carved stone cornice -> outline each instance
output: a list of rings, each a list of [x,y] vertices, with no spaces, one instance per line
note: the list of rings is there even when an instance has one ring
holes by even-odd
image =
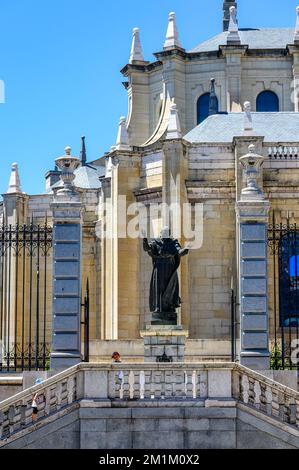
[[[139,189],[134,191],[134,195],[136,199],[137,202],[141,202],[145,204],[156,203],[161,203],[162,201],[162,187],[155,187],[153,188],[149,188]]]

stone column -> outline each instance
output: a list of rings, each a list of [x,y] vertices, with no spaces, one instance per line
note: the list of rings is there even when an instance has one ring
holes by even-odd
[[[242,190],[240,199],[236,204],[236,209],[239,234],[239,291],[240,313],[240,339],[241,343],[240,358],[241,364],[252,369],[261,370],[269,370],[269,365],[268,318],[268,303],[267,299],[268,293],[267,268],[267,230],[269,206],[269,202],[265,200],[262,190],[257,185],[257,180],[263,161],[263,157],[254,153],[254,146],[250,145],[248,154],[240,158],[240,162],[244,168],[247,181],[247,186]]]
[[[151,136],[150,121],[150,115],[149,98],[150,94],[149,81],[149,76],[147,72],[146,61],[143,65],[137,64],[129,64],[124,67],[121,72],[128,80],[126,87],[128,95],[128,102],[129,108],[128,131],[130,138],[131,145],[141,145]]]
[[[20,338],[19,336],[21,328],[17,313],[20,308],[20,301],[16,293],[20,292],[20,281],[21,275],[19,274],[20,260],[21,256],[17,256],[13,245],[9,248],[2,255],[4,288],[3,293],[4,298],[3,307],[3,316],[6,327],[4,327],[1,340],[8,350],[12,350],[18,342]],[[13,163],[7,191],[5,194],[2,194],[3,202],[3,218],[2,222],[4,226],[12,226],[12,229],[17,226],[22,226],[26,221],[28,214],[28,195],[22,193],[18,167],[17,163]]]
[[[242,101],[241,76],[242,78],[242,58],[245,54],[246,50],[246,46],[238,45],[227,45],[225,46],[220,46],[221,52],[226,61],[226,86],[227,106],[226,110],[229,112],[240,112],[242,109],[241,105]]]
[[[53,304],[53,316],[51,362],[51,369],[58,370],[65,369],[81,362],[81,346],[80,342],[81,318],[81,252],[82,222],[81,218],[82,208],[79,195],[73,185],[74,171],[80,164],[79,159],[71,156],[71,148],[65,148],[66,155],[57,159],[56,163],[61,171],[62,188],[54,193],[54,200],[51,206],[53,213],[53,286],[52,290]]]
[[[176,107],[175,107],[176,119],[173,123],[172,116],[175,104],[173,104],[166,136],[163,145],[162,201],[165,207],[169,208],[169,214],[162,214],[162,226],[169,226],[170,230],[171,236],[178,239],[182,247],[186,246],[186,241],[184,237],[183,214],[184,204],[188,203],[186,187],[185,182],[188,176],[188,165],[187,150],[181,138],[181,130]],[[181,258],[181,263],[178,272],[180,291],[180,295],[183,301],[182,305],[178,312],[178,318],[177,325],[183,325],[184,328],[188,328],[190,316],[189,307],[189,289],[188,278],[189,280],[188,269],[189,265],[187,256]]]
[[[183,228],[183,204],[188,202],[185,183],[188,172],[188,165],[187,150],[182,140],[181,126],[176,105],[173,100],[171,107],[169,120],[166,135],[163,144],[162,202],[170,211],[162,211],[162,226],[169,226],[172,237],[179,239],[183,248],[185,242]],[[141,331],[141,335],[144,339],[144,354],[145,362],[162,362],[166,361],[180,362],[184,362],[186,337],[188,337],[189,310],[188,285],[188,264],[187,257],[182,257],[180,267],[178,273],[181,296],[183,300],[183,305],[178,314],[175,325],[167,324],[167,320],[156,321],[152,321],[152,325],[147,325],[145,331]]]
[[[139,284],[140,286],[139,239],[132,237],[129,231],[129,222],[132,216],[128,212],[131,204],[135,202],[134,190],[138,187],[140,179],[140,157],[134,153],[126,143],[120,133],[116,149],[109,154],[106,175],[102,182],[102,208],[100,212],[100,219],[104,229],[101,242],[102,278],[102,339],[108,340],[127,339],[134,339],[139,337],[140,319]]]
[[[299,111],[299,44],[289,45],[289,51],[293,58],[293,90],[292,94],[291,99],[294,105],[294,111],[297,112]]]

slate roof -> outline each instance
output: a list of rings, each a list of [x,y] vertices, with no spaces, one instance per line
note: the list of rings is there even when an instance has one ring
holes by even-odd
[[[221,114],[210,116],[204,121],[185,135],[184,139],[193,143],[231,143],[234,137],[243,135],[244,113],[235,113]],[[299,142],[299,113],[291,112],[276,112],[272,113],[258,112],[253,112],[252,115],[254,134],[258,136],[264,136],[265,142],[270,142],[277,143],[282,142],[286,143],[293,142]]]
[[[105,167],[103,166],[85,165],[87,166],[80,166],[74,173],[76,177],[74,181],[74,185],[79,188],[86,189],[97,189],[101,187],[101,182],[99,179],[100,177],[105,175]],[[59,182],[55,183],[52,187],[59,187],[61,184],[60,180]]]
[[[242,45],[248,45],[250,49],[285,49],[288,44],[294,44],[294,28],[272,28],[258,29],[240,28],[239,32]],[[197,52],[207,52],[218,51],[220,45],[225,45],[227,41],[228,32],[223,32],[219,34],[193,48],[190,52],[192,53]]]
[[[101,183],[99,177],[105,175],[105,167],[100,166],[96,167],[91,167],[87,165],[86,166],[82,166],[78,168],[75,172],[76,177],[74,181],[75,186],[81,188],[92,189],[96,189],[101,187]]]

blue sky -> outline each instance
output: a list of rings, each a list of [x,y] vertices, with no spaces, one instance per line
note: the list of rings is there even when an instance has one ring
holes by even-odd
[[[23,191],[31,194],[44,192],[44,173],[53,166],[55,157],[62,155],[65,146],[70,145],[75,155],[79,155],[81,134],[86,136],[88,158],[92,160],[102,155],[115,141],[119,116],[127,114],[127,97],[119,71],[128,61],[130,49],[132,28],[138,26],[141,30],[141,37],[144,54],[147,60],[153,60],[152,53],[162,49],[167,24],[168,12],[176,11],[181,43],[187,50],[222,30],[222,0],[115,0],[0,0],[0,79],[4,80],[6,89],[6,103],[0,105],[0,193],[6,192],[10,171],[10,164],[17,160],[19,164]],[[238,18],[240,27],[293,27],[295,23],[295,9],[299,0],[238,0]]]

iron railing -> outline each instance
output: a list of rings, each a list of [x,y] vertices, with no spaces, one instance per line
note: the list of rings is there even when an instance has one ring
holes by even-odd
[[[51,282],[51,263],[49,259],[52,247],[52,228],[48,226],[46,219],[43,225],[28,224],[20,225],[0,225],[0,339],[1,343],[0,356],[0,371],[10,371],[46,369],[49,355],[49,343],[51,328],[51,316],[48,311],[51,307],[51,291],[48,286]]]
[[[269,279],[270,295],[269,300],[271,313],[270,318],[271,366],[274,369],[298,369],[297,359],[294,355],[294,350],[299,344],[299,234],[297,225],[289,223],[277,223],[273,214],[271,223],[268,228],[269,270]]]
[[[81,321],[81,325],[83,326],[83,344],[82,361],[85,362],[89,362],[89,337],[90,339],[89,330],[89,281],[87,277],[85,293],[81,307],[83,307],[83,321]]]

